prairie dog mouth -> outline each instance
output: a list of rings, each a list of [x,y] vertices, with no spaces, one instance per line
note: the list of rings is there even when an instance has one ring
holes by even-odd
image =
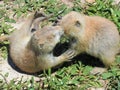
[[[67,50],[68,50],[68,49],[70,46],[70,41],[68,37],[63,34],[62,34],[60,38],[60,40],[56,45],[53,50],[53,55],[55,56],[59,56]]]

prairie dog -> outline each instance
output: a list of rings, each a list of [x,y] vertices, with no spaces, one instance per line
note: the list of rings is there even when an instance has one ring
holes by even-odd
[[[35,18],[33,13],[32,15],[30,15],[24,23],[22,27],[18,30],[12,33],[8,38],[10,42],[10,55],[13,61],[17,67],[24,71],[28,73],[33,73],[53,67],[68,60],[72,58],[74,53],[72,50],[64,53],[57,57],[53,56],[53,49],[58,42],[60,41],[60,37],[62,36],[64,32],[62,28],[58,26],[48,26],[44,27],[40,30],[35,30],[37,31],[32,32],[31,26],[34,22]],[[35,26],[34,30],[35,29],[39,27],[40,26]]]
[[[103,63],[106,67],[108,67],[114,62],[116,54],[119,52],[119,46],[120,40],[119,33],[115,24],[109,20],[102,17],[96,16],[91,16],[83,15],[77,12],[73,11],[65,15],[59,23],[59,24],[64,30],[66,35],[70,38],[72,38],[71,42],[71,46],[70,48],[76,51],[76,55],[81,54],[79,53],[84,53],[84,52],[95,57],[99,58]]]

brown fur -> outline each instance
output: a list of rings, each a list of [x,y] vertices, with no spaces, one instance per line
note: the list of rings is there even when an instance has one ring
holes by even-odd
[[[64,29],[66,35],[70,38],[74,38],[76,40],[72,41],[71,40],[71,45],[72,44],[70,49],[72,49],[76,51],[77,55],[81,53],[85,52],[93,56],[98,58],[104,63],[106,67],[108,67],[114,62],[116,54],[118,53],[119,49],[119,44],[120,40],[119,33],[117,29],[117,28],[114,23],[109,20],[102,17],[96,16],[89,16],[83,15],[77,12],[71,11],[73,12],[71,12],[64,16],[60,22],[60,26]]]
[[[64,33],[63,29],[61,27],[57,26],[53,27],[54,26],[48,26],[44,27],[40,30],[37,30],[33,32],[32,33],[31,28],[32,24],[37,23],[39,23],[37,18],[37,22],[35,22],[35,18],[33,13],[32,15],[30,15],[24,23],[20,30],[17,30],[10,35],[8,39],[9,39],[10,43],[10,55],[12,59],[16,66],[20,68],[21,70],[29,73],[33,73],[53,67],[59,64],[72,58],[74,55],[73,51],[69,51],[64,53],[61,55],[57,57],[53,56],[53,49],[55,46],[60,40],[61,35]],[[38,29],[39,25],[40,24],[36,24],[34,28],[33,26],[34,29]]]

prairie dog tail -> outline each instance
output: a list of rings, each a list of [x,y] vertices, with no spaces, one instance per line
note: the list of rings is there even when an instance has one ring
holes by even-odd
[[[11,36],[7,35],[2,35],[4,36],[0,36],[0,42],[2,42],[6,40],[9,40],[9,37]]]

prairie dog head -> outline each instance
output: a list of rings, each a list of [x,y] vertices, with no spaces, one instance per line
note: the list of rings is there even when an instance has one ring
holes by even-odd
[[[67,14],[63,17],[59,23],[60,26],[64,29],[66,34],[72,33],[71,34],[71,35],[76,36],[76,34],[82,32],[84,30],[85,24],[85,19],[84,15],[81,14],[77,12],[73,11],[71,11],[71,12]]]
[[[63,29],[59,26],[45,26],[47,27],[43,27],[41,30],[37,30],[33,35],[31,39],[31,44],[34,50],[38,52],[37,53],[45,52],[49,52],[48,53],[52,51],[55,46],[60,40],[61,37],[64,33]]]

